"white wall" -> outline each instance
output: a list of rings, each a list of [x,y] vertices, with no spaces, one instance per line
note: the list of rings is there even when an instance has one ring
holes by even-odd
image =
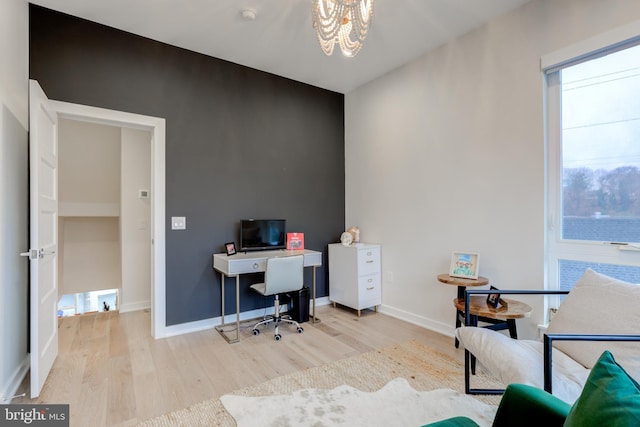
[[[2,141],[0,148],[0,198],[2,205],[0,227],[0,299],[2,306],[0,313],[0,403],[6,403],[2,397],[12,396],[28,366],[27,354],[28,336],[28,275],[29,261],[18,254],[29,250],[28,232],[28,171],[26,166],[28,162],[28,141],[27,132],[6,106],[1,106],[0,117],[0,137]]]
[[[59,119],[59,126],[59,212],[59,216],[76,215],[119,215],[121,179],[120,180],[121,132],[119,127],[65,119]]]
[[[28,2],[24,0],[1,0],[0,5],[0,100],[15,116],[25,129],[28,129]]]
[[[28,165],[27,155],[28,143],[27,135],[28,123],[28,13],[27,2],[23,0],[2,0],[0,4],[0,197],[3,207],[0,211],[0,299],[2,306],[0,313],[0,404],[6,403],[15,392],[28,368],[27,342],[28,338],[27,290],[28,286],[28,261],[17,254],[28,249],[27,207]]]
[[[120,299],[120,310],[124,312],[146,308],[150,308],[151,296],[151,244],[150,221],[151,215],[150,198],[139,198],[139,189],[150,190],[151,182],[151,137],[150,132],[126,128],[122,128],[121,160],[121,231],[122,253],[122,291]]]
[[[109,126],[72,120],[60,119],[59,124],[59,265],[59,295],[109,289],[121,288],[120,207],[121,169],[120,165],[121,149],[121,132],[119,127]]]
[[[497,288],[539,289],[544,287],[545,273],[544,242],[544,176],[545,159],[543,111],[543,80],[540,68],[540,56],[640,18],[640,2],[631,0],[534,0],[522,7],[350,93],[345,96],[346,149],[346,225],[359,225],[362,241],[381,243],[383,263],[383,311],[445,333],[453,332],[455,287],[437,283],[436,275],[448,271],[452,250],[480,252],[480,274],[488,277]],[[541,298],[523,298],[534,306],[533,318],[519,322],[520,336],[533,336],[536,324],[544,318]]]
[[[59,296],[69,294],[112,289],[119,289],[121,285],[121,251],[119,227],[119,217],[94,217],[81,216],[64,218],[59,237],[64,251],[60,257],[60,268],[64,272],[59,274]]]

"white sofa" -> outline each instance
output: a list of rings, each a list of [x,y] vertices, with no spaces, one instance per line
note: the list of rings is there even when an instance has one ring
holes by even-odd
[[[549,325],[546,334],[619,334],[640,335],[640,285],[623,282],[587,269],[562,303]],[[514,340],[499,332],[480,327],[461,327],[456,330],[456,335],[464,347],[491,373],[505,384],[520,383],[544,388],[544,368],[543,343],[535,340]],[[552,374],[553,394],[571,404],[578,398],[592,367],[605,349],[611,351],[617,362],[635,379],[640,379],[640,342],[595,342],[559,341],[554,344],[552,354]]]

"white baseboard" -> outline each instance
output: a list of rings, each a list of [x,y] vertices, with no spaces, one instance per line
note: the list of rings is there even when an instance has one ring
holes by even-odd
[[[149,300],[145,301],[140,301],[131,303],[121,304],[119,310],[122,314],[123,313],[148,309],[152,306]]]
[[[31,355],[27,354],[20,364],[15,370],[8,383],[2,387],[2,391],[0,395],[0,404],[9,404],[13,396],[15,396],[17,391],[28,372],[30,367],[30,356]]]
[[[441,334],[447,336],[453,337],[454,335],[455,328],[453,324],[447,324],[430,319],[393,307],[384,304],[379,307],[378,311],[385,314],[408,322],[425,328]]]
[[[324,297],[316,298],[316,306],[322,306],[329,305],[331,302],[328,296],[326,297]],[[310,311],[312,306],[312,301],[310,301]]]
[[[164,330],[163,335],[155,338],[164,338],[211,329],[221,324],[221,317],[219,316],[214,318],[205,319],[197,321],[168,326]],[[265,309],[260,309],[243,312],[240,313],[240,321],[255,319],[261,317],[266,313],[268,315],[273,314],[274,310],[272,306]],[[322,297],[320,298],[316,298],[316,307],[330,304],[329,297]],[[236,315],[234,312],[233,314],[225,315],[225,323],[232,323],[236,322]],[[312,305],[312,301],[310,301],[310,309],[309,313],[311,314]]]

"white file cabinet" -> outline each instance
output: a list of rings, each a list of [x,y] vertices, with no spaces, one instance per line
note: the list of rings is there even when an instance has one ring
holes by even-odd
[[[362,309],[374,307],[377,311],[377,306],[381,304],[381,252],[380,245],[374,244],[357,243],[347,246],[339,244],[328,244],[329,274],[329,297],[334,306],[340,304],[357,310],[359,316]]]

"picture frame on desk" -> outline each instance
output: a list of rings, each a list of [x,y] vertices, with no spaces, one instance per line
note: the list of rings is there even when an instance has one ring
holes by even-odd
[[[227,256],[235,255],[237,252],[235,242],[227,242],[229,243],[225,243],[225,247]]]
[[[304,250],[304,233],[298,232],[288,232],[287,235],[286,246],[286,250]]]
[[[451,262],[449,275],[453,277],[457,277],[471,279],[478,279],[479,261],[479,254],[474,252],[453,252]]]
[[[497,308],[501,301],[500,298],[500,293],[495,292],[497,293],[491,293],[487,295],[487,300],[486,298],[487,305],[493,308]],[[499,290],[493,286],[490,286],[490,290]]]

